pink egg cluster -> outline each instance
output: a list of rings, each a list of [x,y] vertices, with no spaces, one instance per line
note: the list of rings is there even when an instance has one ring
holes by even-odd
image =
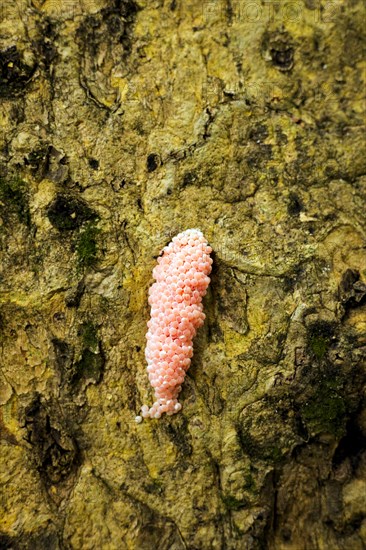
[[[163,249],[162,254],[158,259],[158,264],[153,271],[153,276],[156,281],[149,290],[149,303],[151,307],[151,317],[148,322],[147,343],[145,353],[148,365],[147,370],[150,382],[155,392],[155,401],[151,408],[145,405],[141,409],[141,416],[136,417],[137,422],[142,421],[141,417],[160,418],[162,413],[173,414],[181,410],[181,405],[178,401],[178,396],[193,354],[192,341],[198,328],[203,324],[205,317],[203,312],[202,299],[209,284],[212,260],[209,256],[212,250],[200,230],[189,229],[174,237],[171,243]]]

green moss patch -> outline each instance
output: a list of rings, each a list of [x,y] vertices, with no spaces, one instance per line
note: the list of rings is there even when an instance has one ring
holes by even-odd
[[[6,178],[0,175],[0,206],[1,214],[7,219],[12,214],[17,216],[19,222],[29,227],[31,221],[30,217],[28,193],[27,186],[25,182],[19,178]]]
[[[91,351],[97,351],[99,343],[98,334],[96,326],[90,320],[82,325],[80,332],[80,334],[83,340],[83,345]]]
[[[317,358],[322,359],[325,355],[327,352],[329,345],[329,341],[327,338],[320,336],[314,336],[311,338],[310,345],[311,349],[314,354]]]
[[[322,360],[326,355],[329,349],[335,330],[335,324],[327,321],[318,321],[308,326],[308,346],[310,351],[317,359]]]
[[[316,390],[314,394],[303,405],[301,409],[301,416],[305,421],[309,430],[313,433],[330,433],[339,436],[344,433],[346,421],[346,405],[343,399],[335,389],[336,384],[335,381],[328,382],[324,381]]]
[[[238,510],[243,508],[248,505],[247,501],[245,500],[240,500],[235,497],[231,495],[227,495],[221,494],[221,498],[225,506],[228,510]]]
[[[96,263],[98,250],[97,237],[100,232],[100,228],[99,230],[94,223],[90,222],[82,229],[79,235],[76,245],[77,259],[79,267],[85,268],[92,267]]]

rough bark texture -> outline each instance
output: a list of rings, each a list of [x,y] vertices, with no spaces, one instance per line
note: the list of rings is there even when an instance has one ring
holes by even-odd
[[[362,0],[289,2],[172,0],[0,0],[0,148],[1,358],[0,387],[1,409],[1,549],[128,549],[361,550],[366,539],[366,416],[364,396],[366,345],[366,306],[364,98],[364,13]],[[133,421],[142,403],[153,403],[143,357],[148,316],[147,293],[157,255],[174,234],[191,227],[201,228],[214,250],[212,283],[205,299],[206,321],[195,343],[195,355],[181,395],[183,410],[175,416],[137,424]]]

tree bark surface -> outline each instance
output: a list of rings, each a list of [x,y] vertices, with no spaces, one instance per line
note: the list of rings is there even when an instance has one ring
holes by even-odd
[[[366,194],[364,8],[361,0],[327,2],[312,0],[284,3],[237,0],[10,0],[0,2],[0,437],[0,547],[16,549],[251,550],[363,550],[366,540],[366,411],[365,407],[366,311],[365,198]],[[174,235],[188,228],[200,228],[214,250],[211,284],[204,300],[206,319],[195,340],[193,360],[181,393],[182,411],[173,416],[135,423],[141,404],[154,402],[143,355],[149,313],[147,297],[157,256]]]

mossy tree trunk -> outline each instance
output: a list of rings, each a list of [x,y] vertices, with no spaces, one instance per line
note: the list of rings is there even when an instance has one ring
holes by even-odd
[[[0,219],[0,320],[1,548],[32,549],[177,549],[361,550],[366,540],[366,417],[364,395],[366,346],[365,160],[364,135],[364,8],[361,0],[328,2],[309,0],[288,3],[210,0],[14,0],[0,3]],[[148,288],[158,253],[177,232],[199,227],[215,250],[211,285],[205,300],[206,321],[195,342],[195,355],[181,394],[181,413],[136,425],[134,418],[143,403],[153,402],[144,362]]]

